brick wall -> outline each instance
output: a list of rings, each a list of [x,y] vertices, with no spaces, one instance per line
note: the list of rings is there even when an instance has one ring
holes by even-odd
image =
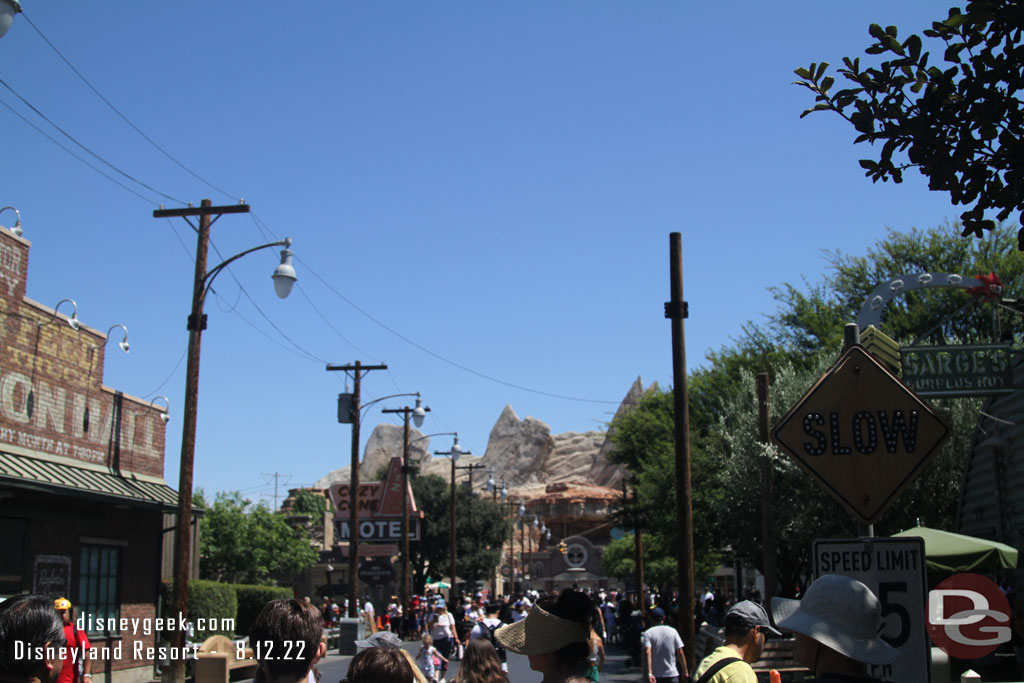
[[[7,443],[44,453],[145,474],[163,476],[165,424],[161,418],[164,408],[102,386],[105,352],[110,347],[119,353],[114,339],[107,347],[104,333],[83,324],[76,332],[67,322],[74,308],[67,302],[54,309],[25,298],[29,243],[0,228],[0,448]]]

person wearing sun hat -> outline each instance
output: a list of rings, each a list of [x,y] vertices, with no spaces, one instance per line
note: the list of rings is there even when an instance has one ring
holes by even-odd
[[[839,575],[823,575],[814,581],[800,600],[772,598],[772,615],[778,629],[795,632],[797,644],[796,659],[811,669],[817,683],[880,683],[880,679],[870,677],[867,666],[892,664],[901,654],[878,635],[882,623],[880,602],[866,585],[851,578]]]
[[[498,628],[494,633],[495,640],[508,651],[528,656],[531,669],[543,674],[543,683],[587,682],[585,675],[589,666],[590,649],[588,642],[590,636],[592,607],[589,599],[582,593],[566,588],[557,598],[549,597],[538,600],[522,620]]]

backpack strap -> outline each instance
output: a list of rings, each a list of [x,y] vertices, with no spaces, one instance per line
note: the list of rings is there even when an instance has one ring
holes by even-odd
[[[694,677],[692,680],[696,683],[708,683],[719,671],[733,663],[743,661],[739,658],[735,657],[724,657],[713,664],[698,678]]]

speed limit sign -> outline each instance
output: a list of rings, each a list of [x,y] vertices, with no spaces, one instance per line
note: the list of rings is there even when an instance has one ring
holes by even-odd
[[[900,658],[892,665],[872,666],[870,674],[884,681],[930,681],[930,651],[925,620],[927,599],[927,582],[923,539],[915,537],[893,538],[833,539],[819,540],[814,543],[814,557],[815,575],[838,574],[858,580],[870,588],[880,601],[883,624],[880,636],[900,652]]]

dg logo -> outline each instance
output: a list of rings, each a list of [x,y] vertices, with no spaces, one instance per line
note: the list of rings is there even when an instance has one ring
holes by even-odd
[[[976,659],[991,653],[1001,644],[1011,640],[1010,618],[1011,614],[1009,603],[1005,595],[993,581],[977,574],[964,573],[955,575],[945,580],[929,593],[926,618],[930,638],[934,644],[952,657],[963,659]]]

